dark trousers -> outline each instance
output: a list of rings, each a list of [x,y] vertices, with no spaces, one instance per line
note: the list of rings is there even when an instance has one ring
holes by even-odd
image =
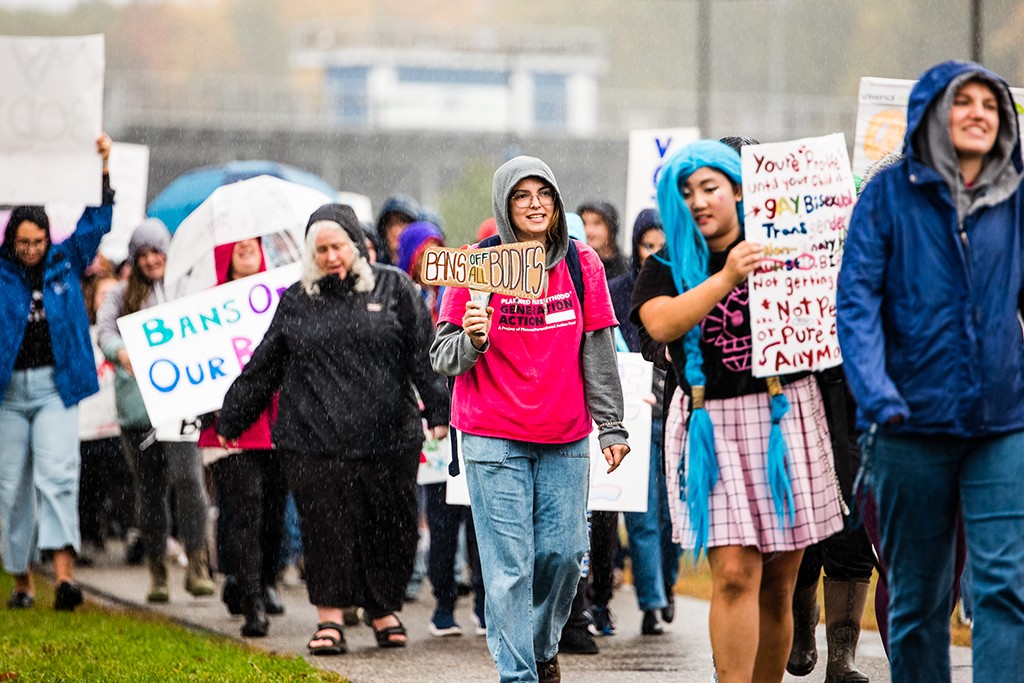
[[[109,530],[115,529],[122,534],[129,528],[136,526],[135,513],[135,500],[131,473],[122,452],[119,437],[82,441],[80,445],[81,458],[80,491],[78,500],[80,524],[82,539],[102,547]]]
[[[229,569],[237,579],[243,597],[261,596],[264,586],[276,584],[277,557],[282,538],[287,485],[277,452],[269,450],[258,450],[233,454],[212,463],[211,468],[219,495],[224,504],[225,513],[223,547],[226,557],[220,558],[220,567]]]
[[[863,525],[859,525],[853,530],[844,530],[805,549],[797,580],[797,590],[816,584],[823,568],[828,578],[843,581],[869,581],[875,565],[875,558],[870,541]]]
[[[427,521],[430,532],[430,544],[428,556],[428,573],[438,610],[454,611],[457,594],[457,587],[454,575],[454,567],[460,526],[464,523],[466,527],[467,548],[472,575],[472,584],[478,609],[483,607],[484,589],[471,509],[465,506],[449,505],[446,501],[446,483],[424,485]]]
[[[200,456],[195,444],[187,442],[146,442],[150,431],[123,429],[121,437],[123,450],[135,483],[137,511],[145,552],[154,561],[164,557],[166,546],[166,538],[170,528],[169,493],[173,490],[175,494],[175,506],[178,536],[187,551],[205,549],[207,509],[208,505]]]
[[[619,545],[618,534],[619,511],[593,511],[591,525],[590,572],[590,603],[595,607],[606,607],[612,598],[613,590],[614,565]]]
[[[417,520],[416,479],[420,450],[418,446],[404,452],[357,459],[348,459],[293,452],[282,453],[281,457],[300,516],[308,594],[312,605],[326,607],[363,606],[373,619],[401,609],[406,586],[411,576],[417,542]]]

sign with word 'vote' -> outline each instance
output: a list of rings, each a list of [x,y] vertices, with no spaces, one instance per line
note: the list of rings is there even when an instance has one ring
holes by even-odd
[[[478,249],[455,249],[439,247],[428,248],[421,259],[420,276],[425,284],[457,287],[530,299],[539,298],[543,292],[546,254],[544,246],[536,242],[519,242],[500,246]]]

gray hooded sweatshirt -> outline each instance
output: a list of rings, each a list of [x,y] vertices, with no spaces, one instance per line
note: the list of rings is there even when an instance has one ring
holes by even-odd
[[[621,422],[623,418],[623,400],[614,346],[613,327],[585,332],[582,343],[582,357],[585,394],[588,407],[599,428],[599,441],[602,449],[614,444],[625,444],[628,434]],[[505,163],[494,174],[492,194],[492,207],[501,243],[518,242],[509,213],[509,199],[516,184],[528,177],[538,178],[558,192],[558,186],[551,169],[540,159],[524,156],[519,156]],[[489,347],[489,342],[478,350],[461,327],[442,321],[432,346],[430,354],[433,369],[440,374],[448,376],[460,375],[470,370]],[[565,258],[569,242],[565,208],[558,193],[559,223],[550,234],[546,250],[546,270],[550,270]]]

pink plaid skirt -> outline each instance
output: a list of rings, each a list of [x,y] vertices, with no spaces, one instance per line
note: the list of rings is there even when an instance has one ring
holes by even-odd
[[[720,477],[710,494],[708,547],[731,546],[753,546],[763,553],[794,550],[807,547],[843,529],[840,490],[834,473],[833,454],[821,396],[813,376],[784,386],[791,408],[780,423],[789,448],[789,472],[794,499],[795,523],[780,528],[766,476],[766,457],[770,426],[770,399],[767,392],[728,399],[707,400],[705,406],[715,427],[715,443]],[[679,462],[687,442],[686,421],[689,399],[678,387],[671,402],[665,434],[665,464],[674,540],[687,548],[695,547],[687,503],[680,499]]]

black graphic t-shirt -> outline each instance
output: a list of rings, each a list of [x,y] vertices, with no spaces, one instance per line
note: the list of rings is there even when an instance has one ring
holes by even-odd
[[[19,370],[50,366],[55,364],[47,319],[43,301],[43,293],[40,282],[38,287],[33,284],[32,298],[29,309],[28,322],[20,350],[15,362],[14,369]]]
[[[701,338],[700,343],[706,380],[705,394],[708,399],[731,398],[766,391],[765,380],[751,375],[752,343],[748,299],[748,286],[745,280],[717,304],[701,323]],[[659,296],[676,296],[678,293],[672,280],[670,268],[656,258],[647,259],[637,278],[631,301],[631,319],[641,327],[638,311],[643,303]],[[680,385],[688,394],[691,388],[685,378],[685,355],[681,338],[668,344],[674,368]],[[729,252],[739,240],[724,251],[709,254],[709,274],[715,274],[723,268]]]

